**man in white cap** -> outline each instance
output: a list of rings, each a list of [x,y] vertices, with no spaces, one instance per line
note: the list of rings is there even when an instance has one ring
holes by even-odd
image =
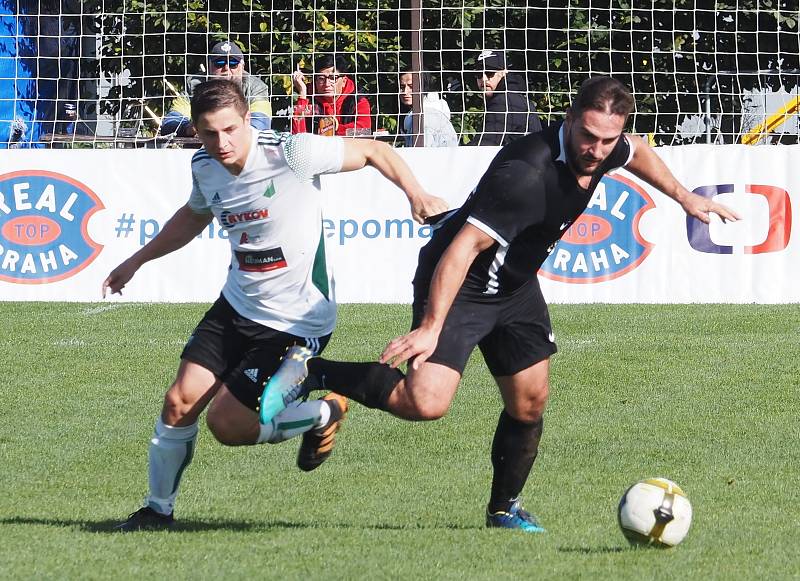
[[[468,145],[504,145],[527,134],[540,131],[542,126],[534,107],[527,95],[527,82],[524,74],[507,69],[505,54],[497,50],[484,50],[476,57],[475,72],[477,88],[483,93],[485,104],[485,114],[482,126]]]
[[[236,43],[226,40],[213,45],[208,54],[208,76],[226,78],[240,83],[250,109],[250,125],[259,130],[270,130],[272,112],[267,85],[258,77],[245,71],[245,59],[242,51]],[[187,96],[179,96],[174,101],[171,111],[164,117],[160,130],[161,135],[175,134],[180,137],[192,137],[197,134],[190,118],[190,102]],[[190,96],[194,88],[205,78],[195,77],[189,80],[189,90]]]

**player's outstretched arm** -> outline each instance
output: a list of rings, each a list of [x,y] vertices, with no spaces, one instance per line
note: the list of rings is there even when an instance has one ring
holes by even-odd
[[[428,218],[444,212],[449,208],[446,200],[427,194],[403,159],[389,145],[379,141],[363,139],[346,139],[342,171],[352,171],[371,165],[404,192],[410,203],[412,216],[415,221],[422,223]]]
[[[408,360],[414,358],[412,367],[417,370],[435,350],[444,321],[457,294],[465,279],[469,268],[479,253],[492,245],[495,241],[481,230],[467,222],[452,241],[438,263],[432,279],[428,302],[424,316],[418,328],[390,342],[383,352],[380,359],[381,363],[391,363],[392,367],[396,367]]]
[[[142,265],[147,262],[168,254],[186,245],[201,232],[214,219],[212,214],[200,214],[193,211],[188,205],[184,205],[170,218],[158,234],[148,243],[114,269],[102,283],[102,295],[104,299],[108,291],[120,294],[122,290]]]
[[[741,218],[737,214],[727,207],[689,191],[677,180],[665,164],[641,137],[627,134],[627,138],[632,144],[634,148],[634,154],[632,160],[625,166],[627,170],[680,203],[687,215],[694,217],[705,223],[710,222],[710,213],[716,214],[724,221],[735,221]]]

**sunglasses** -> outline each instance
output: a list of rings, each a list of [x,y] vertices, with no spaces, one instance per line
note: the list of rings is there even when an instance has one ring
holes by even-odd
[[[238,66],[241,60],[236,58],[220,58],[212,60],[212,64],[217,68],[221,68],[227,65],[229,69],[230,68],[234,68]]]

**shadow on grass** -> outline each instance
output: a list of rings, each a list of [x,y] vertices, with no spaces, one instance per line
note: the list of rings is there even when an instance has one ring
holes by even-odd
[[[610,553],[619,553],[628,552],[635,549],[635,547],[623,546],[615,546],[611,547],[607,546],[601,546],[599,547],[559,547],[558,551],[563,553],[584,554],[588,555]]]
[[[558,553],[571,553],[585,555],[599,555],[605,553],[626,553],[632,550],[635,550],[635,547],[558,547]]]
[[[386,524],[358,525],[349,523],[343,524],[327,524],[323,525],[311,523],[270,520],[259,522],[227,520],[216,520],[206,521],[187,519],[176,521],[173,528],[169,529],[169,533],[188,533],[210,531],[232,531],[236,532],[265,531],[273,529],[291,529],[324,528],[331,527],[336,528],[357,529],[392,530],[402,531],[407,530],[434,529],[465,530],[481,529],[484,527],[476,527],[456,525],[430,526],[403,526]],[[78,529],[85,532],[102,533],[116,533],[115,527],[120,524],[121,520],[88,520],[54,519],[23,517],[0,518],[0,525],[36,525]]]

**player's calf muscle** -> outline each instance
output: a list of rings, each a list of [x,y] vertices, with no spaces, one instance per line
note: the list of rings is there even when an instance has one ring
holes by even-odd
[[[206,421],[210,431],[217,440],[224,445],[235,446],[252,444],[256,442],[259,432],[259,426],[256,413],[247,408],[236,399],[226,387],[219,392],[213,401],[209,410]]]
[[[217,441],[224,445],[231,446],[250,445],[256,442],[258,434],[258,425],[254,414],[251,422],[244,423],[231,421],[227,418],[218,414],[212,414],[210,413],[207,418],[207,425],[210,431]]]

